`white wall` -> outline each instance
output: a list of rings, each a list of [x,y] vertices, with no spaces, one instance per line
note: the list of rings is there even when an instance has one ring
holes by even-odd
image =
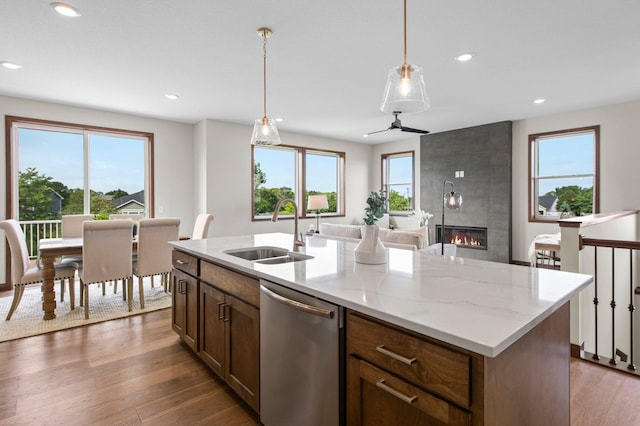
[[[640,101],[631,102],[518,121],[513,122],[513,169],[512,173],[513,197],[513,217],[512,254],[513,260],[527,261],[527,251],[530,243],[536,234],[560,232],[557,224],[528,223],[528,164],[528,135],[537,133],[596,125],[600,125],[600,212],[640,209],[640,171],[638,160],[640,156]],[[636,237],[631,235],[628,239],[632,240]]]
[[[205,139],[204,143],[196,141],[197,150],[193,157],[207,157],[206,186],[207,211],[215,216],[209,235],[214,236],[242,235],[267,232],[293,232],[293,223],[289,220],[280,220],[275,223],[268,221],[251,221],[252,164],[250,138],[252,126],[235,124],[211,120],[206,120],[196,125],[205,127],[205,132],[197,132],[196,137]],[[345,217],[326,219],[336,223],[358,223],[363,216],[369,191],[377,188],[370,183],[371,146],[355,143],[280,131],[280,135],[284,144],[345,152],[346,212]],[[300,221],[300,231],[305,231],[311,223],[316,223],[314,218]]]

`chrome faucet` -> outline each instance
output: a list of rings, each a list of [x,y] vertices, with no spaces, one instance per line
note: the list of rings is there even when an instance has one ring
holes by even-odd
[[[298,232],[298,209],[296,204],[294,200],[289,198],[285,198],[278,201],[274,213],[272,217],[272,221],[276,222],[278,218],[279,211],[283,204],[289,202],[293,205],[294,209],[294,236],[293,251],[298,251],[298,247],[303,247],[305,244],[302,238],[302,234]]]

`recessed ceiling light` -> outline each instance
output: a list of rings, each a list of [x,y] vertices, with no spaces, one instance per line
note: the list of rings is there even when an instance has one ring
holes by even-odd
[[[536,98],[538,99],[534,99],[533,102],[535,104],[541,104],[545,102],[546,100],[543,98]]]
[[[17,64],[12,62],[5,61],[1,61],[0,64],[1,65],[5,68],[14,70],[22,68],[22,65]]]
[[[475,54],[476,53],[468,52],[459,55],[455,57],[456,60],[460,62],[466,62],[472,59]]]
[[[363,134],[362,137],[364,138],[366,138],[370,135],[366,134]]]
[[[77,17],[81,16],[80,11],[72,6],[65,3],[58,2],[54,2],[49,4],[56,12],[62,15],[70,17]]]
[[[282,122],[285,120],[283,119],[284,118],[279,117],[275,118],[275,121],[278,122]]]
[[[177,100],[179,97],[179,95],[173,94],[166,94],[164,95],[167,99],[172,100]]]

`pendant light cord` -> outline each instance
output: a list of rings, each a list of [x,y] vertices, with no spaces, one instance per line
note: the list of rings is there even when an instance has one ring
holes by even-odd
[[[404,1],[404,60],[403,64],[406,65],[407,63],[407,18],[406,5],[407,1],[405,0]]]
[[[263,32],[263,108],[264,114],[263,119],[267,118],[266,107],[267,99],[266,101],[267,96],[266,91],[266,52],[267,36],[267,32],[265,29]]]

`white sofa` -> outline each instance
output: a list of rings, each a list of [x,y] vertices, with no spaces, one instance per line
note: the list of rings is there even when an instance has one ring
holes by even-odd
[[[385,247],[398,248],[412,250],[419,250],[436,254],[441,254],[442,247],[440,243],[429,245],[426,227],[411,229],[391,229],[380,226],[379,236]],[[321,223],[320,225],[318,237],[336,239],[356,242],[362,238],[362,225],[337,224],[329,223]],[[448,256],[456,256],[457,248],[454,244],[445,244],[444,250],[444,254]]]

